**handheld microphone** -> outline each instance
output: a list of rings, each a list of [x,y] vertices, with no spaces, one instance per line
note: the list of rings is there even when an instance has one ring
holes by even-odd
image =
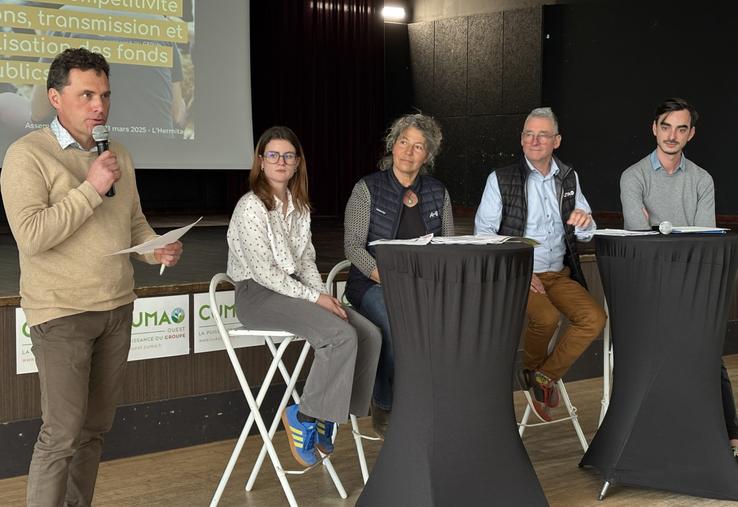
[[[105,151],[109,150],[109,131],[107,125],[98,125],[93,128],[92,133],[92,137],[96,144],[98,155],[99,156]],[[115,192],[114,185],[111,185],[110,189],[104,194],[108,197],[112,197],[115,196]]]

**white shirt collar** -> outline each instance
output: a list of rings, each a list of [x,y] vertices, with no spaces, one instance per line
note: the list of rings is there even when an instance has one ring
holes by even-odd
[[[96,151],[96,147],[93,147],[89,150],[82,147],[67,130],[62,125],[56,116],[50,124],[50,128],[63,150],[71,147],[77,149],[84,151]]]
[[[524,157],[527,164],[530,170],[534,172],[543,178],[547,178],[557,174],[560,170],[556,162],[556,159],[552,157],[551,162],[551,167],[549,172],[547,176],[543,176],[537,168],[525,157]]]

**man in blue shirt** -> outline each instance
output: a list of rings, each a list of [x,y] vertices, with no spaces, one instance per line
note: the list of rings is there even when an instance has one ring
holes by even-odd
[[[550,410],[560,403],[555,383],[601,332],[606,320],[605,312],[587,291],[577,252],[577,239],[589,239],[596,226],[588,203],[581,190],[576,172],[552,155],[561,142],[556,118],[551,108],[536,108],[527,116],[521,138],[524,155],[518,163],[492,172],[488,178],[482,199],[475,218],[475,233],[530,237],[541,244],[534,251],[534,265],[527,307],[528,325],[525,335],[523,368],[517,375],[522,388],[530,391],[536,413],[544,420],[551,420]],[[548,353],[548,345],[559,324],[560,312],[572,323],[559,338],[552,351]]]

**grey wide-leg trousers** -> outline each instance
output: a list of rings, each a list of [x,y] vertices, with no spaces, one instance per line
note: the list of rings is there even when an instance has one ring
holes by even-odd
[[[251,279],[236,283],[235,299],[236,313],[241,323],[248,328],[268,330],[284,330],[303,338],[314,348],[314,359],[301,397],[300,412],[311,417],[341,423],[347,421],[350,414],[361,416],[367,415],[381,346],[381,333],[375,325],[352,309],[345,306],[348,317],[348,323],[316,304],[303,299],[284,296],[264,287]]]

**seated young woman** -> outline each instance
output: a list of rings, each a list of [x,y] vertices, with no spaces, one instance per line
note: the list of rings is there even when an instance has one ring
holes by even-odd
[[[333,451],[332,436],[334,423],[346,422],[350,414],[367,415],[381,346],[381,333],[375,325],[325,292],[325,288],[315,262],[316,254],[311,239],[306,161],[301,144],[293,131],[286,127],[275,126],[263,133],[257,144],[249,179],[251,190],[239,200],[232,216],[227,235],[229,250],[227,273],[235,282],[235,302],[237,318],[248,328],[269,330],[284,330],[304,338],[314,348],[314,358],[299,404],[287,407],[282,418],[293,455],[302,466],[312,466],[321,458],[316,449],[327,455]]]

